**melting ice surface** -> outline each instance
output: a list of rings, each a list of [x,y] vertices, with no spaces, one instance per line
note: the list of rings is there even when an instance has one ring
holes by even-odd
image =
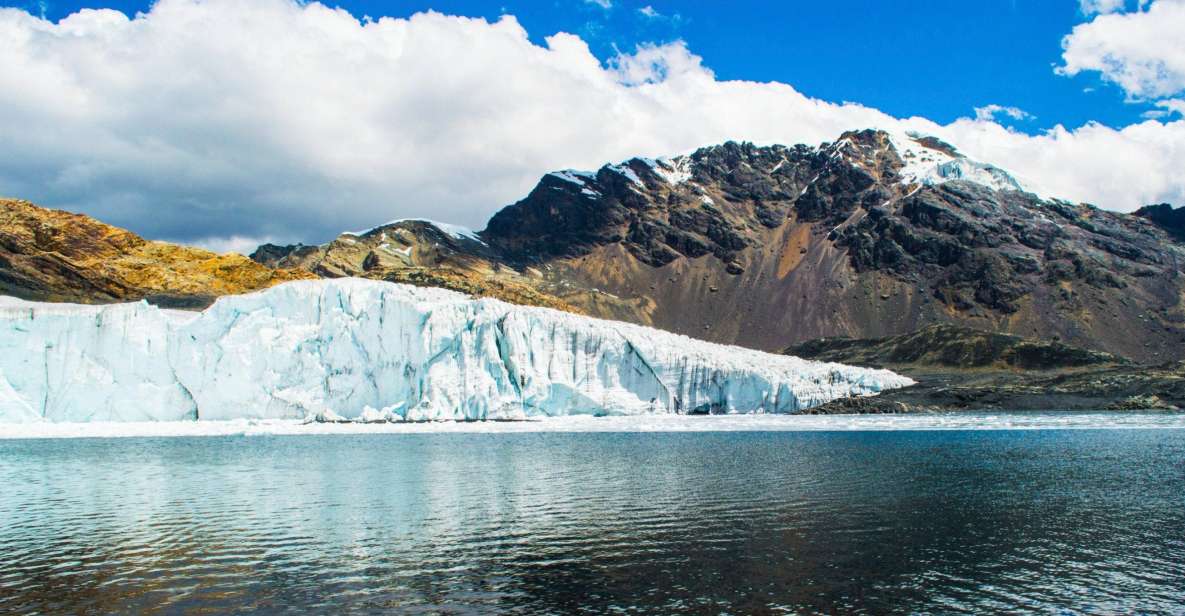
[[[843,396],[872,394],[913,382],[892,372],[816,362],[709,343],[645,327],[593,319],[547,309],[517,306],[490,299],[471,299],[455,292],[355,279],[293,282],[252,294],[222,298],[201,314],[162,310],[145,303],[92,306],[35,303],[5,298],[0,305],[0,422],[96,422],[263,419],[470,420],[604,414],[627,415],[702,412],[733,413],[790,413]]]

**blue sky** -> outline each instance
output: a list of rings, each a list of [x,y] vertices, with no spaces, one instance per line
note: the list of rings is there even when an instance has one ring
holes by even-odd
[[[985,2],[836,0],[824,2],[775,2],[748,0],[725,2],[688,2],[613,0],[609,9],[589,0],[516,1],[438,0],[397,1],[347,0],[325,4],[343,7],[357,16],[405,16],[425,10],[495,19],[505,12],[516,16],[536,43],[559,30],[580,35],[602,61],[645,42],[667,42],[681,38],[720,79],[786,82],[810,97],[836,102],[853,101],[902,117],[920,115],[941,123],[974,115],[974,108],[992,104],[1017,107],[1033,117],[1021,120],[1000,116],[998,122],[1030,134],[1060,124],[1073,128],[1094,120],[1113,127],[1136,123],[1152,105],[1126,102],[1121,89],[1102,82],[1095,72],[1065,78],[1053,72],[1061,57],[1061,40],[1075,25],[1088,20],[1073,0],[989,0]],[[147,9],[151,3],[144,0],[64,1],[31,2],[21,0],[3,2],[55,20],[84,7],[116,8],[130,14]]]

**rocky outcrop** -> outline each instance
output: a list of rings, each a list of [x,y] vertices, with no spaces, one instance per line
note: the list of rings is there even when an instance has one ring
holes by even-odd
[[[83,215],[41,208],[25,201],[0,199],[0,294],[41,301],[61,301],[81,303],[100,303],[147,299],[158,305],[189,308],[208,305],[218,296],[242,293],[268,287],[280,282],[313,277],[302,271],[276,271],[237,254],[218,254],[197,248],[146,240],[126,230],[110,226]]]
[[[833,401],[809,412],[816,413],[892,413],[988,410],[1136,410],[1185,408],[1185,362],[1172,362],[1155,366],[1140,366],[1116,356],[1056,343],[939,325],[909,334],[877,339],[821,339],[786,348],[787,354],[810,359],[888,368],[914,378],[916,385],[872,398],[849,398]]]
[[[876,339],[827,338],[810,341],[787,348],[785,354],[807,358],[868,366],[887,366],[908,367],[913,370],[938,369],[961,370],[1057,370],[1129,364],[1128,360],[1111,354],[1078,348],[1056,342],[1027,339],[1017,336],[982,331],[942,324],[936,324],[908,334]]]
[[[1054,371],[923,374],[911,374],[918,384],[869,398],[843,398],[811,409],[805,412],[823,414],[868,413],[899,413],[1004,410],[1016,411],[1033,410],[1095,411],[1110,410],[1185,410],[1185,362],[1171,362],[1156,366],[1117,366],[1065,372]]]
[[[1136,211],[1134,215],[1146,219],[1160,227],[1178,239],[1185,240],[1185,206],[1174,209],[1170,204],[1163,203],[1143,207]]]

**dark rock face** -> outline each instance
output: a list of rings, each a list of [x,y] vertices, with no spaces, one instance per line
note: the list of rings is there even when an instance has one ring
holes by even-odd
[[[951,145],[921,136],[902,147],[902,138],[875,131],[857,131],[815,148],[726,143],[667,161],[632,160],[583,175],[572,172],[548,175],[527,198],[497,213],[482,236],[514,266],[546,265],[551,283],[602,290],[645,308],[644,312],[608,314],[718,341],[765,348],[828,335],[874,336],[904,333],[937,322],[1054,339],[1152,362],[1185,357],[1185,247],[1176,234],[1184,211],[1153,205],[1134,216],[1039,197],[1016,189],[1018,185],[1000,169],[961,158]]]
[[[804,147],[790,148],[779,146],[765,148],[730,142],[666,162],[634,158],[619,165],[607,165],[594,174],[564,172],[547,175],[525,199],[502,210],[492,218],[482,236],[516,262],[531,263],[553,258],[585,256],[600,246],[619,243],[639,261],[658,268],[682,257],[693,258],[711,255],[723,264],[732,263],[739,252],[753,245],[758,230],[779,227],[785,221],[794,197],[812,167],[821,164],[818,153]]]
[[[928,368],[963,370],[985,369],[1054,370],[1126,364],[1127,360],[1108,353],[1087,350],[1055,342],[1026,339],[1022,337],[983,331],[937,323],[910,334],[874,339],[826,338],[809,341],[787,348],[785,354],[811,359],[866,366]]]
[[[850,249],[853,265],[858,271],[882,270],[906,279],[932,278],[934,297],[960,311],[979,307],[1006,315],[1020,310],[1020,301],[1041,286],[1054,286],[1063,281],[1084,283],[1097,289],[1125,289],[1131,277],[1143,276],[1148,267],[1173,275],[1171,257],[1163,236],[1146,234],[1146,229],[1131,217],[1067,203],[1043,201],[1030,194],[1013,191],[997,191],[968,182],[951,182],[937,186],[928,186],[901,200],[898,206],[876,209],[858,223],[848,226],[836,234],[837,243]]]
[[[1134,215],[1147,219],[1168,232],[1178,239],[1185,240],[1185,206],[1174,209],[1170,204],[1164,203],[1142,207]]]
[[[304,258],[317,252],[319,247],[300,244],[288,245],[279,245],[267,243],[260,246],[248,256],[254,261],[273,268],[278,267],[287,260]]]

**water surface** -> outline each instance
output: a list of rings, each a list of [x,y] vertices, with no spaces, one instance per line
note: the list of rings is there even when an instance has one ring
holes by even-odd
[[[1185,596],[1185,431],[1164,429],[988,431],[412,434],[0,440],[0,613],[211,612],[622,612],[927,612],[1043,611],[1180,613]]]

